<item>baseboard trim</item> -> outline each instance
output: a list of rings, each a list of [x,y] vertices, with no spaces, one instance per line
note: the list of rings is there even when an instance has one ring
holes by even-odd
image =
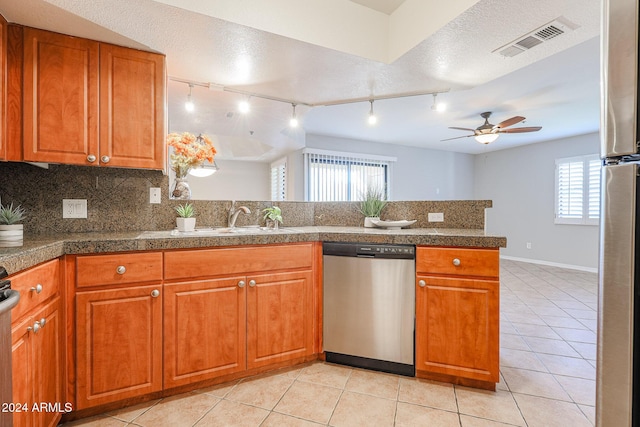
[[[583,271],[593,273],[598,273],[598,269],[589,267],[558,263],[548,261],[531,259],[501,255],[500,258],[503,259],[534,264],[544,265],[575,270]]]

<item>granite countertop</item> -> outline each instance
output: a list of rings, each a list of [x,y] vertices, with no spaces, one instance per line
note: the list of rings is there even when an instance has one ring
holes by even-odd
[[[458,229],[410,228],[398,230],[391,230],[374,228],[327,226],[309,226],[305,227],[284,228],[277,231],[248,230],[237,233],[217,233],[205,232],[181,233],[168,231],[91,233],[73,233],[54,235],[25,235],[22,247],[0,248],[0,264],[11,274],[66,254],[77,254],[191,248],[314,241],[331,241],[421,245],[434,246],[479,247],[506,247],[506,237],[488,235],[481,229]]]

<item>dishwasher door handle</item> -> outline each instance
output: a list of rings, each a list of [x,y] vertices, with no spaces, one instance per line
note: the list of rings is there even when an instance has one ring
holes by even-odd
[[[361,258],[366,258],[370,259],[375,258],[375,255],[371,254],[357,254],[356,257]]]

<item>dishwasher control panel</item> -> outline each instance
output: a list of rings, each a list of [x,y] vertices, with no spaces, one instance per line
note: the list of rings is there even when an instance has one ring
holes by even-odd
[[[362,243],[328,242],[323,242],[323,255],[337,256],[358,257],[386,258],[397,259],[415,259],[415,246],[411,245],[376,244]]]

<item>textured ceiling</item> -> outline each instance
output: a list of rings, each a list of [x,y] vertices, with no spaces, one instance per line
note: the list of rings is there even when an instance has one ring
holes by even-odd
[[[360,139],[474,153],[597,130],[599,2],[578,0],[481,0],[393,62],[386,63],[297,40],[151,0],[95,0],[88,2],[69,0],[0,0],[0,11],[9,21],[79,36],[166,53],[169,76],[199,82],[212,82],[240,90],[311,104],[420,91],[450,91],[437,97],[450,104],[448,112],[439,116],[430,110],[431,96],[375,102],[375,108],[381,123],[373,129],[362,126],[369,104],[365,103],[297,110],[303,121],[303,130],[292,134],[286,126],[292,107],[287,104],[255,99],[251,116],[227,115],[235,110],[239,95],[196,87],[193,96],[197,109],[192,115],[185,114],[183,105],[188,89],[184,83],[169,82],[169,123],[171,129],[213,134],[223,156],[269,160],[304,144],[304,131]],[[494,111],[494,124],[516,114],[528,117],[527,126],[543,125],[543,131],[533,134],[505,135],[489,146],[480,146],[470,138],[444,143],[439,140],[457,135],[447,126],[478,127],[482,121],[478,115],[483,111]],[[575,30],[512,58],[504,58],[493,51],[560,16],[578,25]],[[368,7],[377,7],[372,0]]]

